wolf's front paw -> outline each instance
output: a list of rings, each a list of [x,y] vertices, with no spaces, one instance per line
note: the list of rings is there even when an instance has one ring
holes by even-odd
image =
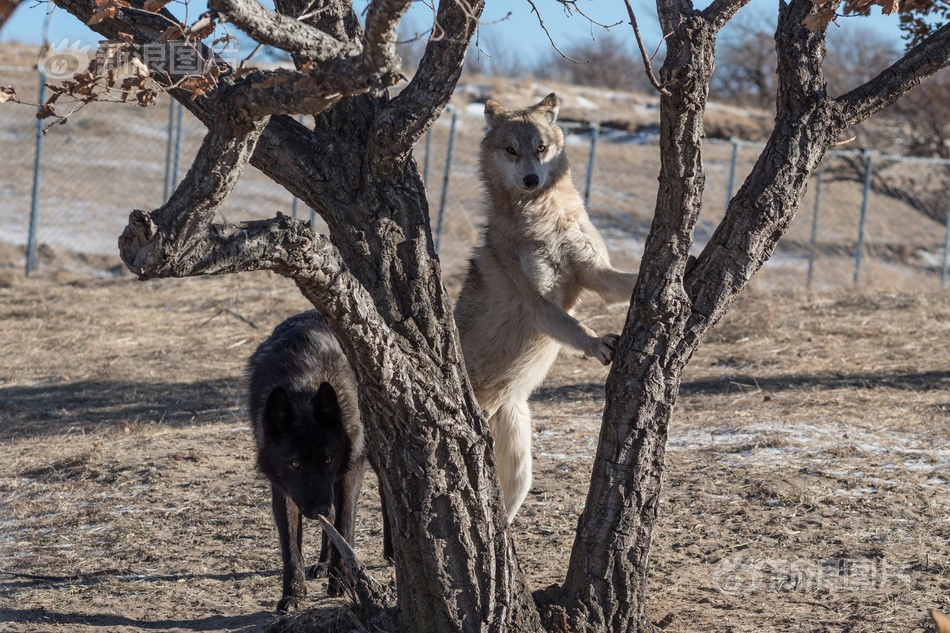
[[[586,355],[597,359],[604,365],[609,365],[612,361],[614,356],[614,352],[619,341],[619,334],[608,333],[601,338],[592,337],[590,348],[587,350]]]

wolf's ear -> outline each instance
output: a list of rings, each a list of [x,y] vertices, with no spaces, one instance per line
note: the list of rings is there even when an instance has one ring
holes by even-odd
[[[281,387],[276,387],[269,395],[264,408],[262,419],[265,436],[272,439],[279,437],[285,432],[292,428],[295,418],[292,404],[285,390]]]
[[[501,116],[505,113],[505,109],[497,102],[491,99],[488,99],[485,104],[485,115],[486,121],[489,127],[495,127],[500,123]]]
[[[547,111],[550,117],[552,123],[556,120],[559,110],[559,99],[555,93],[551,93],[541,101],[535,108],[541,111]]]
[[[328,382],[322,382],[319,387],[312,401],[315,418],[334,418],[339,417],[340,409],[337,394],[333,387]]]

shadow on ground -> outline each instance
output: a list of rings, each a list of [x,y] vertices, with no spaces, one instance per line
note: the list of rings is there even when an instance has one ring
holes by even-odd
[[[102,427],[111,428],[158,422],[173,426],[191,425],[232,419],[244,424],[241,381],[237,377],[185,383],[167,382],[88,381],[0,388],[0,439],[58,434],[71,430],[86,431]]]
[[[716,378],[684,381],[679,392],[683,395],[723,395],[756,389],[773,392],[791,390],[830,390],[846,388],[864,388],[869,389],[882,388],[920,390],[950,390],[950,371],[927,371],[923,372],[889,373],[859,373],[843,375],[825,374],[760,377],[746,374],[733,374]],[[590,397],[603,398],[605,388],[603,384],[590,382],[559,386],[541,387],[532,396],[531,400],[540,402]]]
[[[276,621],[274,615],[267,611],[235,616],[214,615],[193,619],[142,620],[106,613],[60,613],[43,609],[4,609],[0,614],[0,622],[18,622],[64,626],[115,627],[129,627],[136,630],[185,631],[261,631]],[[110,627],[104,630],[115,630]]]

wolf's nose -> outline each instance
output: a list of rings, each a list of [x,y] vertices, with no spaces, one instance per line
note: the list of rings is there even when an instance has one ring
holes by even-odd
[[[530,174],[525,176],[523,180],[525,186],[529,188],[534,188],[538,186],[540,181],[538,176],[535,174]]]

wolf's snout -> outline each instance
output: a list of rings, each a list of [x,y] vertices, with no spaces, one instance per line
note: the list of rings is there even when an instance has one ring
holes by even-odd
[[[537,187],[540,183],[539,177],[535,174],[530,174],[525,176],[523,180],[525,186],[530,189]]]

